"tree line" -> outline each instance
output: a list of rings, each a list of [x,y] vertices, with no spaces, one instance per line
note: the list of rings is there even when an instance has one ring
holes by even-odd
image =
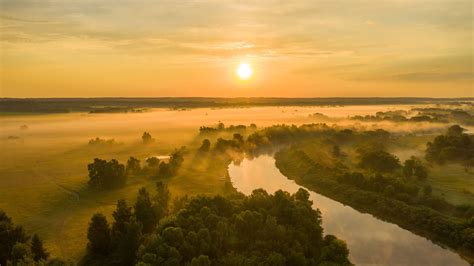
[[[174,176],[184,161],[185,148],[176,149],[176,150],[170,154],[168,162],[162,161],[155,157],[150,157],[145,160],[146,165],[142,167],[141,161],[134,157],[130,157],[127,161],[126,165],[122,164],[114,159],[108,161],[103,159],[95,158],[93,162],[88,165],[89,180],[88,182],[89,186],[96,189],[105,190],[123,187],[127,183],[127,178],[137,176],[148,176],[156,178],[162,178]]]
[[[140,189],[135,204],[130,208],[124,200],[119,201],[113,215],[113,220],[111,226],[104,215],[96,214],[92,217],[88,232],[88,253],[83,262],[88,265],[266,265],[351,265],[348,256],[349,252],[344,242],[331,235],[323,236],[320,212],[312,209],[312,203],[309,199],[309,193],[302,189],[292,195],[281,190],[272,195],[260,189],[255,191],[249,196],[234,194],[226,197],[220,196],[207,196],[183,197],[175,201],[173,212],[169,211],[170,197],[169,189],[162,183],[157,183],[157,190],[155,196],[150,196],[144,188]]]
[[[7,263],[11,265],[57,265],[56,259],[48,260],[49,254],[43,245],[43,242],[40,237],[36,234],[32,236],[26,233],[25,229],[19,225],[15,225],[10,217],[2,210],[0,210],[0,265],[7,265]]]

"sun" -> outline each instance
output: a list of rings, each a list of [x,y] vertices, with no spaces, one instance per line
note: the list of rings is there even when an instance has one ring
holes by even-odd
[[[251,78],[253,74],[253,70],[251,66],[247,63],[242,63],[237,67],[236,72],[237,76],[242,80],[247,80]]]

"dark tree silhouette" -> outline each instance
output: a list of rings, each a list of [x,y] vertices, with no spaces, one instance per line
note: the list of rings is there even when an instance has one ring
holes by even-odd
[[[153,206],[156,217],[159,220],[168,215],[169,211],[170,192],[167,185],[161,182],[157,182],[156,185],[156,189],[157,193],[153,198]]]
[[[99,255],[106,255],[109,253],[111,246],[111,234],[109,225],[105,216],[101,213],[97,213],[92,216],[91,221],[89,225],[87,236],[89,241],[88,245],[88,249],[92,254]]]
[[[141,223],[143,227],[142,229],[143,233],[150,233],[154,228],[157,222],[157,220],[153,206],[152,202],[149,195],[148,191],[144,187],[139,190],[136,202],[134,206],[134,213],[136,217],[137,221]]]
[[[425,158],[429,161],[441,164],[449,162],[457,162],[465,164],[470,161],[474,159],[474,136],[463,133],[464,129],[458,125],[454,125],[447,129],[447,134],[437,136],[434,141],[427,144],[427,148]]]
[[[137,159],[133,157],[130,157],[127,162],[126,168],[126,172],[127,174],[131,174],[136,175],[140,173],[141,169],[140,160]]]
[[[116,248],[113,256],[116,261],[118,260],[118,265],[134,265],[136,258],[136,253],[139,247],[142,242],[142,227],[141,223],[137,222],[136,217],[132,217],[129,221],[124,224],[124,231],[119,233],[115,239],[115,244]]]
[[[126,184],[126,180],[125,169],[124,165],[119,163],[117,160],[113,159],[109,161],[103,160],[96,158],[93,163],[88,165],[89,177],[90,178],[88,184],[92,187],[103,189],[108,189],[120,187]]]
[[[371,150],[367,151],[363,150],[358,152],[360,152],[360,159],[359,166],[362,168],[374,171],[374,172],[385,173],[391,172],[395,170],[400,167],[399,159],[395,156],[391,154],[381,150],[377,150],[373,151]]]
[[[43,242],[42,241],[37,234],[34,234],[31,241],[31,252],[35,261],[46,260],[49,256],[49,254],[43,246]]]
[[[130,220],[133,214],[132,213],[132,208],[128,206],[125,200],[118,200],[116,210],[114,211],[112,215],[114,219],[114,221],[112,225],[112,236],[115,236],[126,231],[126,223],[130,222]]]
[[[25,232],[22,226],[15,226],[11,219],[4,211],[0,209],[0,265],[6,265],[7,260],[12,260],[12,250],[16,243],[25,243],[29,240],[29,236]]]
[[[148,144],[154,142],[154,138],[152,138],[151,134],[147,132],[144,132],[142,136],[142,140],[144,144]]]
[[[159,166],[160,162],[160,160],[158,158],[154,157],[150,157],[146,159],[147,166],[150,168],[155,168]]]
[[[199,149],[199,151],[204,152],[206,152],[210,150],[211,143],[210,143],[209,139],[204,139],[202,142],[202,144]]]
[[[419,179],[426,179],[428,175],[428,171],[426,167],[424,166],[420,160],[415,157],[412,156],[412,157],[404,162],[403,168],[403,172],[406,177],[410,177],[414,176],[418,178]]]

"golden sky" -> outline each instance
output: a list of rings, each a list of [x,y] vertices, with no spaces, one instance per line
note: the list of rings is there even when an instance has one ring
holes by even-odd
[[[69,0],[0,0],[0,97],[185,96],[247,97],[258,96],[289,97],[366,96],[389,96],[474,97],[474,83],[473,0],[345,0],[281,0],[241,1],[219,0],[167,0],[163,1],[131,0]],[[247,81],[239,80],[234,72],[241,62],[247,62],[253,69],[254,75]]]

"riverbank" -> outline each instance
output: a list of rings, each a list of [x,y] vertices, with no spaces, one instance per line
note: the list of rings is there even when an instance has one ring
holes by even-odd
[[[474,254],[470,246],[468,235],[471,229],[460,220],[452,217],[448,217],[428,208],[424,206],[411,206],[401,201],[382,196],[378,193],[360,189],[354,186],[340,182],[334,178],[318,176],[314,171],[317,169],[311,167],[311,161],[299,160],[297,156],[291,156],[289,149],[283,149],[275,155],[276,163],[276,167],[288,178],[305,187],[330,198],[352,207],[360,212],[369,213],[383,220],[399,225],[399,226],[442,245],[447,246],[454,250],[464,259],[470,263],[474,263]]]

